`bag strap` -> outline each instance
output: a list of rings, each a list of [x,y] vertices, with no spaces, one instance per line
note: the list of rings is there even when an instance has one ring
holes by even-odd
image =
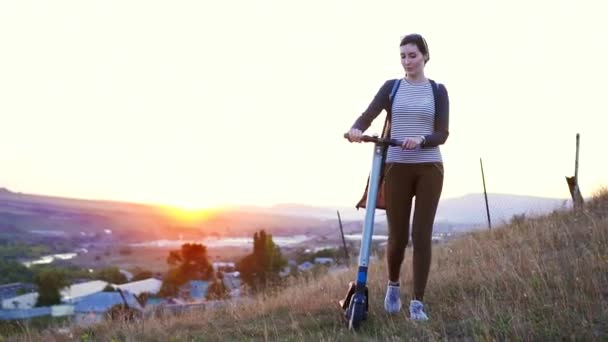
[[[434,81],[429,79],[430,82],[432,87],[433,96],[435,104],[435,119],[437,116],[438,108],[437,104],[437,100],[439,88],[438,84]]]
[[[395,79],[390,93],[389,96],[389,105],[390,111],[387,111],[387,113],[382,133],[382,137],[384,138],[388,138],[390,134],[390,120],[389,113],[392,112],[392,106],[393,100],[398,90],[401,83],[401,79]]]
[[[392,107],[392,102],[401,83],[401,79],[395,79],[393,83],[392,89],[390,94],[389,95],[389,102]]]

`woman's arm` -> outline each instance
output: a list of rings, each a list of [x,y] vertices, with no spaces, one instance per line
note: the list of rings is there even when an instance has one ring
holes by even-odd
[[[437,116],[435,117],[434,128],[434,132],[424,137],[425,139],[422,147],[425,148],[438,146],[445,143],[449,134],[449,98],[447,90],[443,84],[438,84],[437,94],[438,100],[436,103]]]
[[[357,119],[354,123],[352,127],[358,129],[363,132],[371,125],[373,121],[381,112],[384,109],[388,110],[389,100],[389,95],[392,84],[390,80],[385,82],[383,86],[381,87],[368,107]]]

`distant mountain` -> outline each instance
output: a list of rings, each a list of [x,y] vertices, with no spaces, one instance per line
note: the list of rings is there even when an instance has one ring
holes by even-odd
[[[508,222],[514,215],[519,215],[524,214],[530,216],[544,214],[569,205],[568,199],[562,199],[528,196],[489,193],[488,196],[488,204],[491,221],[497,224],[504,222]],[[436,217],[436,222],[447,222],[459,224],[465,223],[486,225],[487,221],[486,206],[483,194],[468,194],[460,197],[446,199],[441,201],[439,205]]]
[[[148,206],[137,204],[106,201],[96,201],[16,193],[9,191],[0,191],[0,238],[27,238],[29,233],[33,238],[39,236],[63,235],[69,238],[87,236],[104,236],[108,230],[128,237],[133,232],[146,233],[152,235],[162,234],[164,227],[169,226],[158,210]],[[11,233],[7,236],[9,229]]]
[[[291,204],[279,204],[271,207],[263,208],[257,208],[257,211],[272,213],[279,213],[283,215],[303,217],[315,217],[321,219],[330,219],[334,220],[337,219],[337,211],[340,211],[341,218],[354,220],[363,218],[365,211],[363,210],[356,210],[355,208],[341,207],[331,208],[318,206],[304,205],[289,203]]]
[[[522,214],[533,215],[546,213],[558,208],[569,205],[568,199],[563,199],[491,193],[488,197],[490,215],[492,220],[497,223],[508,221],[515,215]],[[485,201],[483,194],[469,194],[462,196],[440,200],[436,218],[437,222],[448,222],[458,224],[485,224],[487,220]],[[271,207],[249,207],[240,209],[251,211],[272,213],[295,216],[317,217],[323,219],[337,219],[336,211],[340,211],[341,218],[347,220],[359,220],[365,217],[365,209],[358,210],[353,207],[340,207],[332,208],[293,204],[281,204]],[[378,220],[384,220],[384,215],[377,214]]]
[[[233,208],[222,211],[214,211],[199,221],[182,219],[171,215],[164,209],[158,206],[110,201],[85,200],[16,193],[4,190],[0,195],[0,239],[27,238],[34,232],[34,236],[63,236],[67,238],[94,239],[99,236],[115,239],[139,240],[143,237],[150,239],[189,237],[199,237],[208,235],[221,236],[247,236],[260,229],[265,229],[275,234],[289,235],[310,232],[322,228],[325,224],[322,219],[312,216],[296,216],[278,211],[268,211],[257,208]],[[112,231],[111,238],[106,231]]]
[[[184,222],[175,217],[171,217],[159,207],[148,205],[108,201],[101,201],[74,199],[16,193],[4,188],[0,188],[0,237],[10,231],[13,237],[17,233],[29,234],[33,231],[38,232],[61,233],[69,237],[96,234],[102,236],[108,230],[113,232],[114,238],[139,239],[143,236],[154,238],[209,234],[219,236],[249,235],[259,229],[266,229],[276,235],[285,235],[307,233],[315,234],[337,224],[337,210],[345,224],[352,223],[359,227],[365,215],[365,210],[357,210],[353,207],[327,207],[293,204],[281,204],[269,207],[255,206],[239,206],[216,212],[204,219],[197,222]],[[486,211],[483,194],[469,194],[461,197],[444,199],[440,202],[436,219],[436,229],[441,231],[454,230],[469,230],[487,225]],[[516,214],[536,215],[545,213],[569,204],[566,199],[560,199],[500,194],[489,194],[489,205],[492,222],[498,224],[508,221]],[[377,211],[376,218],[379,227],[386,227],[386,217],[384,211]]]

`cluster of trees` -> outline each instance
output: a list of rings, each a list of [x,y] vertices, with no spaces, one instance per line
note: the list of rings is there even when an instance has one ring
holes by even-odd
[[[194,280],[211,281],[207,293],[207,299],[220,299],[228,297],[228,291],[224,285],[222,273],[214,274],[212,266],[208,259],[207,247],[201,244],[183,244],[180,250],[170,251],[167,261],[170,267],[163,280],[163,284],[160,292],[160,296],[174,296],[178,294],[181,287],[189,281]],[[241,279],[255,291],[262,290],[272,285],[276,285],[280,278],[278,273],[287,265],[287,261],[282,255],[280,249],[274,242],[271,234],[267,234],[264,229],[253,234],[253,251],[237,263],[236,268],[241,273]]]
[[[69,278],[65,270],[59,269],[46,269],[35,275],[34,280],[34,284],[36,284],[38,288],[38,297],[36,306],[47,306],[59,304],[61,300],[60,290],[62,289],[70,284]]]
[[[93,278],[94,279],[102,280],[112,284],[123,284],[128,282],[127,278],[124,274],[120,272],[119,268],[115,267],[108,267],[99,270],[94,273]]]
[[[253,234],[253,249],[252,253],[243,258],[237,265],[236,269],[240,272],[242,280],[247,284],[255,291],[262,290],[270,286],[276,285],[280,278],[279,275],[281,269],[287,265],[287,261],[282,255],[279,247],[274,242],[271,234],[267,234],[264,229]]]
[[[193,244],[187,243],[182,245],[180,250],[176,250],[170,251],[167,261],[170,267],[163,281],[160,293],[161,296],[174,296],[178,294],[179,288],[189,281],[194,280],[212,280],[214,276],[212,266],[208,260],[207,247],[201,244]]]
[[[15,261],[19,259],[35,259],[40,257],[44,255],[51,254],[52,250],[48,246],[40,245],[31,245],[20,243],[13,244],[13,243],[8,242],[0,244],[0,255],[2,256],[2,260],[11,260]]]
[[[0,284],[6,284],[16,282],[32,282],[33,278],[33,272],[22,264],[18,262],[12,261],[5,261],[4,258],[0,262]]]
[[[141,269],[137,269],[135,272],[133,277],[131,281],[133,282],[147,279],[154,277],[154,273],[152,271]]]

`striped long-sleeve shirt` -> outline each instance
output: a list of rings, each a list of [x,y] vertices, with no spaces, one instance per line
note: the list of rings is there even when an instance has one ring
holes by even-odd
[[[391,127],[390,134],[391,138],[402,141],[410,137],[415,137],[426,136],[432,134],[434,130],[435,112],[435,103],[431,83],[427,82],[422,84],[413,84],[403,78],[397,92],[394,97],[392,105]],[[442,162],[442,157],[438,146],[426,148],[419,148],[412,150],[405,150],[400,147],[391,146],[388,150],[387,155],[386,162],[411,163]]]
[[[407,108],[407,86],[401,89],[403,85],[407,83],[413,87],[430,87],[434,106],[433,110],[434,114],[432,122],[428,122],[430,118],[427,115],[427,124],[425,130],[419,134],[408,134],[405,136],[417,136],[424,135],[425,141],[421,149],[415,150],[416,151],[432,149],[446,142],[449,132],[449,99],[447,91],[444,85],[436,83],[429,79],[429,83],[421,85],[412,85],[402,80],[389,80],[381,87],[368,107],[357,119],[352,127],[364,131],[369,127],[374,119],[384,110],[387,112],[389,121],[392,121],[393,110],[401,111],[404,106]],[[391,103],[390,96],[393,85],[396,81],[401,82],[397,93]],[[391,129],[391,138],[395,138],[400,139],[400,136],[393,136],[393,129]],[[399,122],[395,122],[396,126],[403,127]],[[398,131],[407,132],[403,128]],[[410,162],[421,162],[419,161],[414,161],[410,158]],[[400,106],[395,102],[401,102]],[[396,121],[401,121],[397,117]],[[394,134],[401,134],[397,132]]]

